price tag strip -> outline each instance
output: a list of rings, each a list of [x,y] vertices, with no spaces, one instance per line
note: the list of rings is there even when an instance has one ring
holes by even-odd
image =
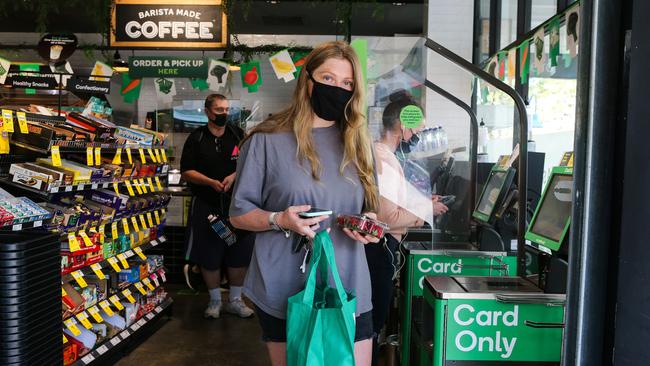
[[[137,282],[134,284],[137,289],[142,295],[146,295],[147,292],[146,291],[144,288],[143,284],[141,282]]]
[[[75,319],[73,318],[69,318],[64,321],[64,325],[71,331],[74,336],[78,336],[82,333],[81,332],[77,326],[77,323]]]
[[[108,257],[107,260],[111,266],[116,272],[120,272],[121,270],[121,269],[118,264],[118,260],[114,257]]]
[[[129,267],[129,265],[127,261],[126,260],[126,256],[122,253],[121,253],[117,255],[117,257],[122,265],[122,266],[124,269],[128,269]]]
[[[88,309],[89,314],[93,317],[93,319],[99,323],[105,322],[104,321],[104,320],[99,313],[99,310],[96,305]]]
[[[109,299],[114,306],[118,309],[118,311],[124,310],[124,307],[119,300],[119,297],[116,295],[114,295],[109,298]],[[130,296],[130,291],[129,294]]]
[[[99,263],[95,263],[91,265],[91,268],[100,280],[102,280],[106,278],[104,274],[101,269],[102,269],[101,265]]]
[[[104,300],[100,302],[99,305],[104,312],[110,317],[111,317],[115,314],[114,313],[110,307],[110,306],[107,300]]]
[[[87,287],[87,284],[83,277],[83,272],[80,270],[78,270],[71,273],[72,277],[74,278],[81,288],[83,288]]]
[[[89,322],[87,313],[84,310],[76,315],[76,317],[86,329],[90,329],[92,328],[92,324]]]
[[[135,300],[133,296],[132,295],[131,291],[128,289],[126,289],[122,291],[122,293],[127,300],[131,303],[135,303]]]
[[[139,247],[137,247],[132,250],[143,260],[146,260],[147,258],[143,253],[141,248]]]

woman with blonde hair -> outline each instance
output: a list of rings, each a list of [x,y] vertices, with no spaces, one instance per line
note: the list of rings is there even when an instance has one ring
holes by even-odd
[[[306,275],[303,264],[306,255],[303,249],[297,252],[292,249],[293,236],[315,237],[315,231],[329,228],[334,247],[337,266],[344,288],[357,296],[355,347],[356,365],[369,365],[372,347],[371,284],[363,245],[377,240],[337,226],[329,215],[303,219],[298,215],[314,206],[340,213],[366,213],[373,218],[379,202],[375,179],[372,145],[364,113],[364,95],[359,61],[353,49],[345,42],[328,42],[317,47],[308,55],[298,79],[292,102],[288,108],[272,116],[252,130],[242,145],[231,207],[231,222],[235,227],[257,232],[253,256],[244,286],[244,291],[254,304],[273,366],[286,365],[286,316],[288,298],[303,289]]]

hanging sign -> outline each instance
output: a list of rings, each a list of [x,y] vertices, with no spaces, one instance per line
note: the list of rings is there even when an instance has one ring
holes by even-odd
[[[33,71],[39,71],[37,72],[30,72],[26,70],[18,72],[9,72],[5,80],[4,84],[15,88],[38,89],[56,89],[58,85],[57,75],[49,73],[40,73],[40,69],[39,65],[33,65]]]
[[[109,47],[136,48],[190,48],[204,50],[225,47],[227,40],[227,27],[226,16],[222,6],[222,0],[194,0],[190,1],[180,0],[115,0],[112,9],[109,43]]]
[[[129,59],[129,75],[131,78],[154,77],[177,78],[201,78],[205,79],[207,76],[207,62],[204,58],[188,56],[185,57],[181,56],[131,56]]]
[[[89,78],[81,77],[77,76],[73,76],[67,81],[66,89],[72,92],[77,92],[93,94],[110,94],[110,82],[106,81],[101,81],[89,80]]]
[[[38,54],[49,63],[54,64],[58,64],[63,62],[73,54],[76,49],[78,43],[77,38],[74,34],[45,34],[40,40],[37,47]]]

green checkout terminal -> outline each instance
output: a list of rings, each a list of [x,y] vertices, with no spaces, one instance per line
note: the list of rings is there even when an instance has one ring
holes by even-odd
[[[400,274],[401,301],[400,306],[400,323],[401,365],[418,365],[415,360],[421,351],[421,339],[425,330],[421,313],[426,305],[423,297],[425,276],[479,276],[500,277],[517,275],[517,260],[516,253],[508,252],[505,247],[500,250],[481,250],[480,246],[467,242],[430,240],[432,241],[406,241],[402,243],[402,251],[405,255],[405,264]],[[495,165],[491,170],[472,215],[479,225],[491,225],[495,221],[497,214],[509,191],[515,175],[514,168]]]
[[[531,262],[540,267],[531,271],[534,275],[503,277],[511,275],[483,276],[456,274],[449,276],[427,276],[422,280],[424,303],[421,308],[419,330],[413,333],[412,344],[418,345],[412,350],[408,361],[410,365],[431,365],[435,366],[458,365],[476,366],[481,365],[560,365],[564,328],[566,281],[566,239],[570,224],[572,201],[573,169],[570,165],[553,168],[525,236],[539,258]]]

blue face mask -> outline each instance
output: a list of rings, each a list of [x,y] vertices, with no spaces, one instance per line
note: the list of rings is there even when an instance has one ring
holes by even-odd
[[[411,151],[415,149],[420,140],[419,136],[415,133],[414,134],[413,132],[411,137],[407,142],[403,139],[401,140],[400,145],[400,151],[406,154],[410,153]]]

